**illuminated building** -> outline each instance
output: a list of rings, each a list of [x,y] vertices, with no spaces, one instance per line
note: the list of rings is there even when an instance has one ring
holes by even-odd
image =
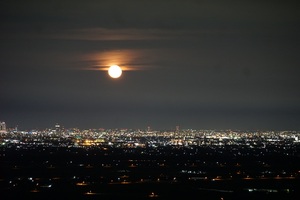
[[[6,133],[6,123],[4,122],[0,122],[0,133]]]

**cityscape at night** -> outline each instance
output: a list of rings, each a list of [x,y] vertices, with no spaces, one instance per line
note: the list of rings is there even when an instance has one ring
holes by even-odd
[[[102,199],[114,199],[118,198],[141,199],[155,198],[160,199],[201,197],[201,199],[278,199],[296,199],[300,193],[299,189],[300,173],[300,131],[252,131],[230,130],[203,130],[181,129],[178,125],[171,130],[153,130],[148,126],[144,130],[122,129],[96,129],[80,130],[76,128],[65,128],[58,123],[44,130],[34,130],[26,131],[13,128],[7,128],[5,122],[1,122],[0,152],[2,173],[0,178],[1,194],[8,198],[16,198],[27,197],[31,199],[48,198],[54,198],[64,196],[75,199],[97,198]]]
[[[261,0],[257,1],[249,0],[97,0],[0,0],[0,200],[35,199],[39,200],[70,199],[94,199],[113,200],[120,199],[253,200],[298,200],[300,196],[300,46],[300,3],[296,0],[275,1]]]

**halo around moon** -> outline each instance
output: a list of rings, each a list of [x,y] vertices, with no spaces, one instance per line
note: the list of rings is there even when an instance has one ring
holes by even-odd
[[[122,74],[122,69],[117,65],[113,65],[109,67],[108,72],[109,76],[111,76],[113,78],[119,78]]]

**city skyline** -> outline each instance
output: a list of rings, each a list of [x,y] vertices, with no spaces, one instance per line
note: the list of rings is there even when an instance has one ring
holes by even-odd
[[[209,131],[210,133],[219,132],[229,133],[234,132],[239,132],[250,133],[250,134],[266,132],[271,133],[279,132],[286,133],[298,133],[300,130],[286,129],[235,129],[229,128],[225,129],[207,128],[208,129],[202,128],[197,129],[189,127],[182,127],[178,125],[171,126],[167,128],[157,128],[152,126],[140,127],[110,127],[103,126],[93,127],[66,126],[63,124],[56,123],[43,127],[34,126],[32,127],[25,127],[21,125],[7,125],[7,123],[3,121],[0,121],[0,133],[16,133],[20,132],[26,134],[35,132],[46,131],[56,131],[61,132],[78,130],[76,131],[106,131],[104,130],[113,131],[141,131],[146,133],[161,132],[176,132],[178,133],[188,131]]]
[[[194,129],[286,130],[300,130],[300,88],[299,47],[300,23],[299,5],[298,1],[242,1],[200,1],[166,0],[149,2],[136,0],[122,1],[113,0],[87,1],[31,1],[23,2],[5,1],[0,4],[1,19],[0,74],[0,121],[6,122],[7,127],[18,126],[23,129],[47,128],[58,123],[66,127],[93,128],[121,128],[144,129],[150,126],[154,129],[173,129],[177,126]],[[123,69],[122,77],[115,79],[109,77],[107,70],[110,65],[118,65]]]

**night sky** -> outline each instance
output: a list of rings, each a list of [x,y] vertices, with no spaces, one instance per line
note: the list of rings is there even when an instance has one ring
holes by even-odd
[[[149,126],[153,129],[174,129],[178,125],[183,129],[212,129],[271,130],[300,130],[300,5],[299,1],[258,1],[254,0],[244,1],[158,0],[93,0],[27,1],[0,0],[0,34],[1,38],[0,53],[0,121],[5,121],[8,127],[17,126],[21,129],[49,128],[58,123],[65,127],[92,128],[122,128],[145,129]],[[110,78],[105,69],[115,63],[125,70],[119,79]]]

